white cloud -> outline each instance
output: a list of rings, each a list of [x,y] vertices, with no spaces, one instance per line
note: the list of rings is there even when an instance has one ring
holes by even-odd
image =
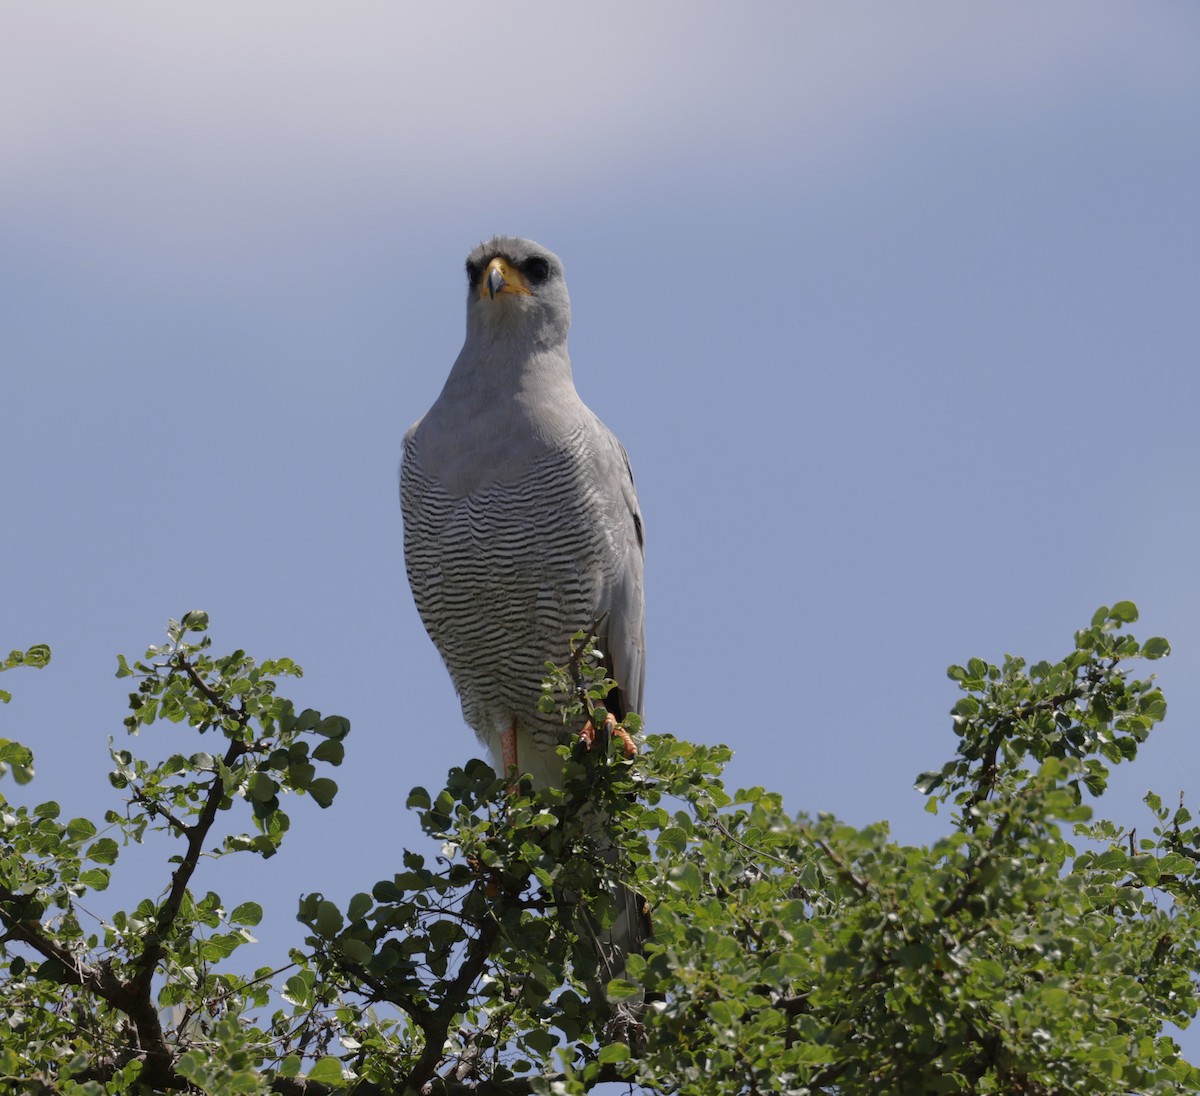
[[[1140,96],[1195,91],[1200,83],[1191,48],[1200,19],[1191,8],[1113,4],[887,5],[620,3],[602,5],[322,3],[263,0],[252,4],[166,5],[148,2],[82,6],[51,2],[7,7],[0,19],[0,194],[13,222],[50,225],[60,234],[101,233],[104,241],[226,249],[250,233],[285,243],[295,221],[383,209],[417,223],[435,209],[488,208],[518,193],[531,202],[575,201],[738,165],[747,178],[791,171],[797,184],[828,184],[920,129],[970,118],[1011,120],[1114,84]]]

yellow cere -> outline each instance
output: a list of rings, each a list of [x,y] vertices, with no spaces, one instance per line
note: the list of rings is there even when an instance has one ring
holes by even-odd
[[[517,268],[506,261],[503,257],[497,256],[489,264],[480,282],[478,294],[481,298],[489,295],[489,282],[493,271],[497,271],[504,281],[497,291],[497,295],[504,294],[516,294],[531,295],[531,291],[522,274]]]

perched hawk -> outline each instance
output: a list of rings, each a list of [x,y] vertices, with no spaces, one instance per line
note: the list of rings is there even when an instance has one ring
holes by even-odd
[[[537,709],[546,661],[564,662],[574,633],[599,625],[598,645],[619,688],[605,700],[607,710],[619,719],[641,708],[644,677],[643,528],[628,457],[616,437],[583,403],[574,387],[567,346],[571,307],[559,257],[529,240],[497,236],[468,255],[466,340],[438,399],[406,435],[400,480],[406,566],[418,611],[454,682],[466,719],[503,773],[513,765],[543,787],[560,783],[563,764],[555,752],[563,732],[561,718]],[[643,902],[632,889],[616,884],[617,921],[604,931],[585,915],[578,923],[595,948],[604,982],[623,973],[625,959],[650,933]],[[611,1022],[622,1039],[638,1028],[638,1003],[632,1001],[613,1008]],[[605,857],[617,858],[597,816],[597,843]]]
[[[498,236],[472,251],[467,260],[467,338],[437,401],[406,434],[401,472],[405,557],[410,584],[422,620],[445,661],[462,704],[463,716],[490,752],[498,772],[514,764],[541,786],[559,783],[562,763],[555,753],[562,731],[560,718],[537,710],[545,661],[564,662],[572,635],[603,618],[597,643],[619,688],[605,704],[618,719],[641,709],[644,674],[643,528],[628,457],[617,438],[583,403],[574,387],[567,347],[570,306],[560,259],[529,240]]]

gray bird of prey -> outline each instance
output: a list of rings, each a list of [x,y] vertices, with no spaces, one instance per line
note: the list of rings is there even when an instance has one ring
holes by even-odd
[[[442,655],[462,704],[463,715],[502,772],[514,765],[542,787],[561,782],[560,717],[537,710],[545,661],[565,662],[571,636],[601,620],[597,644],[618,687],[605,706],[618,719],[641,710],[644,676],[643,528],[628,456],[617,438],[582,401],[574,386],[566,343],[572,313],[559,257],[529,239],[497,237],[475,248],[467,258],[467,318],[465,343],[436,402],[405,436],[400,480],[406,566],[414,598],[427,631]]]
[[[400,482],[406,568],[417,608],[452,677],[466,721],[487,748],[498,771],[528,772],[537,786],[558,786],[563,764],[556,752],[563,730],[561,719],[538,709],[546,661],[564,662],[574,634],[598,626],[597,644],[618,687],[604,702],[618,720],[641,710],[644,675],[643,528],[628,457],[616,437],[581,400],[574,386],[567,346],[571,309],[560,259],[529,239],[496,237],[474,249],[467,259],[467,318],[465,343],[436,402],[405,436]],[[633,890],[616,884],[617,919],[606,931],[584,914],[577,923],[593,945],[603,977],[592,989],[601,1001],[603,983],[622,974],[626,959],[650,934],[643,902]],[[615,1005],[610,1014],[610,1031],[626,1041],[639,1029],[639,1001]],[[597,846],[610,862],[617,857],[598,816]]]

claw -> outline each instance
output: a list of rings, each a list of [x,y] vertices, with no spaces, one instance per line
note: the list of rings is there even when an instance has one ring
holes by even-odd
[[[616,737],[621,743],[622,754],[627,759],[631,759],[637,755],[638,751],[637,746],[629,732],[619,725],[614,715],[606,712],[605,723],[605,729],[610,737]],[[595,744],[598,734],[590,719],[579,733],[578,740],[583,746],[585,750],[591,750]]]
[[[611,733],[621,741],[622,745],[622,750],[623,756],[627,759],[631,759],[638,754],[638,748],[633,738],[626,729],[618,725],[610,728]]]

